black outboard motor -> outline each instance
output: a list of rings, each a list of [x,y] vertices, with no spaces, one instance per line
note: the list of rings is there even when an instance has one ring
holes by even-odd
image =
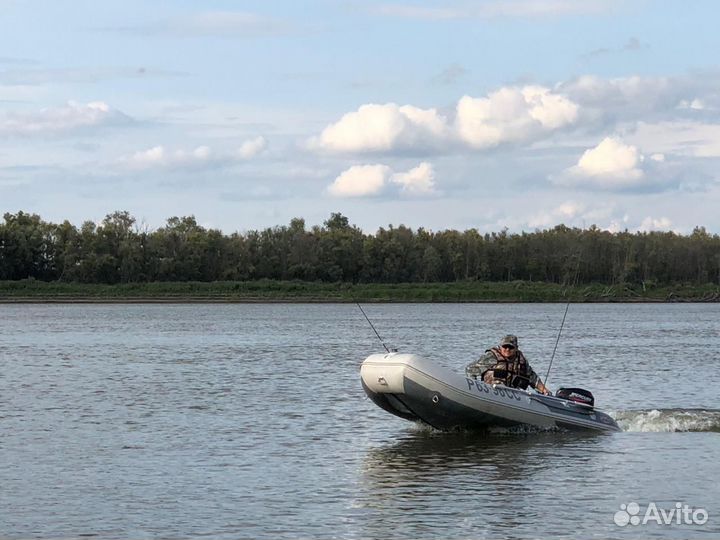
[[[594,406],[594,396],[590,391],[579,388],[559,388],[556,392],[556,397],[579,403],[590,406]]]

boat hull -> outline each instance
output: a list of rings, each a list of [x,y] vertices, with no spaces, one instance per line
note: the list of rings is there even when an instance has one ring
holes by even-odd
[[[595,408],[550,396],[543,396],[533,392],[510,388],[500,385],[491,385],[451,372],[417,355],[396,353],[370,355],[361,366],[362,386],[372,401],[388,412],[405,419],[419,421],[441,430],[464,429],[481,429],[495,427],[531,426],[542,429],[561,429],[600,431],[621,431],[616,423],[610,416]]]

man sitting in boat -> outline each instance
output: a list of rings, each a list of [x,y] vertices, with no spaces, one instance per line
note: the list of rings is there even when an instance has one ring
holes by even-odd
[[[551,395],[551,393],[533,370],[523,354],[518,348],[518,341],[515,335],[506,335],[502,340],[499,346],[486,350],[485,354],[475,361],[466,366],[466,375],[476,380],[478,376],[487,384],[502,384],[509,387],[525,389],[529,386],[546,395]]]

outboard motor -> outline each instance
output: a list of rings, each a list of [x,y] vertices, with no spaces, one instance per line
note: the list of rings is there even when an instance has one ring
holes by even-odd
[[[590,406],[594,406],[594,396],[590,391],[579,388],[559,388],[554,396],[560,398],[579,403]]]

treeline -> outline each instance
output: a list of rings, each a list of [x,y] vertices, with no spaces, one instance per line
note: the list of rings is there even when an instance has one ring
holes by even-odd
[[[375,234],[365,234],[337,212],[321,225],[308,228],[302,218],[292,219],[289,225],[227,235],[218,230],[204,228],[192,217],[171,217],[162,228],[152,231],[139,225],[127,211],[108,214],[99,225],[87,220],[80,228],[66,221],[60,224],[45,222],[38,215],[21,212],[5,214],[0,229],[0,280],[35,280],[106,284],[179,281],[244,281],[260,279],[366,283],[401,283],[471,281],[536,281],[570,285],[591,284],[636,284],[644,287],[677,283],[720,284],[720,237],[699,226],[689,236],[666,232],[613,233],[596,228],[580,229],[560,225],[548,230],[516,234],[449,230],[436,232],[399,226],[379,229]]]

